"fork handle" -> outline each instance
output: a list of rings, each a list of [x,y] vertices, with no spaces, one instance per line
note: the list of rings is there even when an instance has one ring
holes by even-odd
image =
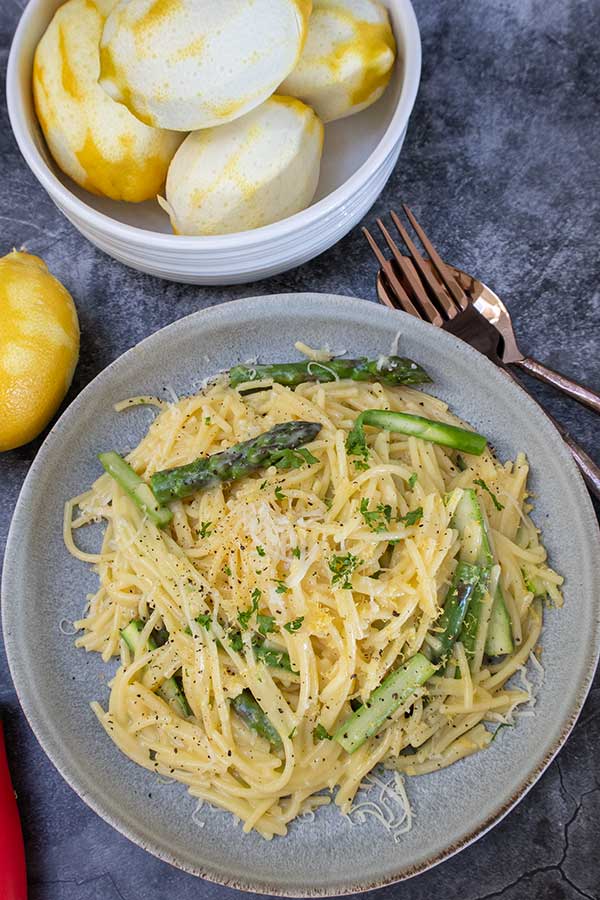
[[[563,440],[568,446],[574,460],[580,471],[591,494],[600,500],[600,468],[583,449],[571,436],[564,426],[551,415],[546,408],[541,405],[529,391],[526,391],[556,428]],[[512,380],[524,390],[526,389],[520,380],[507,365],[500,366]]]
[[[513,363],[538,379],[553,386],[567,395],[596,412],[600,414],[600,395],[589,388],[579,384],[530,357],[526,357]]]
[[[578,444],[568,434],[562,437],[569,447],[574,458],[591,493],[600,501],[600,468]]]
[[[551,415],[546,408],[540,406],[545,415],[554,425],[569,448],[575,462],[579,468],[589,490],[599,501],[600,499],[600,467],[594,461],[572,437],[562,424]]]
[[[546,414],[557,428],[563,439],[569,448],[574,459],[579,468],[589,490],[596,498],[600,500],[600,468],[583,449],[580,445],[576,443],[563,426],[558,422],[544,409]]]

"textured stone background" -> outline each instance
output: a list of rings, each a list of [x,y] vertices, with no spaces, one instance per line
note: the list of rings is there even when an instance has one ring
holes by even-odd
[[[593,0],[415,0],[423,38],[424,65],[422,85],[401,159],[382,197],[367,218],[369,222],[402,199],[410,203],[446,257],[487,280],[510,305],[524,349],[579,379],[600,389],[598,322],[600,315],[598,235],[600,231],[598,154],[599,140],[600,2]],[[312,263],[263,283],[226,289],[208,289],[164,283],[125,268],[91,247],[60,215],[24,165],[10,132],[2,87],[0,115],[0,157],[3,176],[0,197],[0,254],[25,243],[30,251],[42,255],[76,298],[82,329],[81,359],[69,400],[107,364],[146,335],[195,310],[243,295],[293,290],[330,291],[374,299],[375,264],[358,230]],[[489,898],[554,900],[600,897],[600,683],[598,679],[565,750],[516,810],[480,842],[427,874],[377,893],[377,900],[412,900]],[[193,878],[149,856],[103,822],[78,799],[42,753],[20,711],[0,645],[0,701],[24,826],[32,900],[160,900],[167,897],[235,900],[237,893]],[[0,458],[0,553],[22,479],[38,447],[38,442]],[[566,423],[592,456],[595,451],[593,415],[533,383],[532,392]],[[0,0],[0,76],[3,80],[9,44],[21,10],[21,0]]]

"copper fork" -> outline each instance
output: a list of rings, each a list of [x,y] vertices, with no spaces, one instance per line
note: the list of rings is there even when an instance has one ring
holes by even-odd
[[[477,308],[482,301],[484,310],[501,303],[495,294],[481,282],[444,263],[408,207],[402,207],[427,253],[427,260],[419,251],[397,214],[392,211],[390,216],[409,254],[403,254],[382,220],[378,219],[377,224],[392,255],[388,259],[368,229],[362,229],[381,267],[376,287],[380,301],[391,308],[399,309],[452,333],[481,352],[519,383],[502,358],[503,334]],[[600,469],[588,455],[571,437],[561,424],[544,410],[567,444],[591,492],[600,499]],[[596,410],[600,411],[600,398],[589,392],[599,402]]]
[[[474,302],[473,297],[465,297],[465,282],[477,282],[471,277],[461,272],[458,279],[455,272],[442,261],[408,206],[404,205],[404,210],[429,257],[428,261],[422,257],[395,212],[389,213],[407,247],[411,259],[403,258],[380,218],[377,222],[393,254],[392,260],[384,260],[382,268],[385,278],[379,280],[378,291],[381,301],[389,306],[385,282],[386,278],[393,293],[398,291],[397,284],[393,285],[394,269],[409,281],[409,293],[416,290],[415,275],[420,276],[425,292],[432,294],[448,321],[458,314],[469,301]],[[503,363],[516,366],[542,381],[549,384],[594,411],[600,413],[600,395],[591,389],[546,366],[533,358],[524,355],[518,346],[509,311],[497,295],[492,293],[487,299],[481,298],[475,305],[479,312],[493,324],[500,334],[500,342],[497,348],[497,353]],[[363,229],[374,251],[376,246],[367,230]],[[470,292],[466,286],[466,294]]]

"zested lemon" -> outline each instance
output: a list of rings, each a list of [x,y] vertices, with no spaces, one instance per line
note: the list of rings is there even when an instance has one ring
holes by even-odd
[[[63,399],[71,383],[79,352],[79,327],[75,306],[69,293],[59,281],[51,275],[42,259],[27,253],[14,251],[0,259],[0,452],[16,448],[35,438],[49,422]]]

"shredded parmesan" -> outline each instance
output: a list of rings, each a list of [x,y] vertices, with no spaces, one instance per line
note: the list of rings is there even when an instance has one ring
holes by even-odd
[[[399,329],[395,335],[392,341],[390,349],[390,356],[394,356],[398,354],[399,344],[402,333]]]
[[[366,777],[358,794],[358,802],[353,804],[345,816],[352,825],[364,825],[369,817],[377,822],[397,844],[405,833],[411,830],[414,816],[406,790],[403,776],[397,771],[386,770],[382,773],[375,770]]]
[[[330,350],[328,346],[321,348],[312,348],[306,344],[298,340],[294,345],[295,349],[311,360],[318,362],[326,362],[331,360],[334,355]]]

